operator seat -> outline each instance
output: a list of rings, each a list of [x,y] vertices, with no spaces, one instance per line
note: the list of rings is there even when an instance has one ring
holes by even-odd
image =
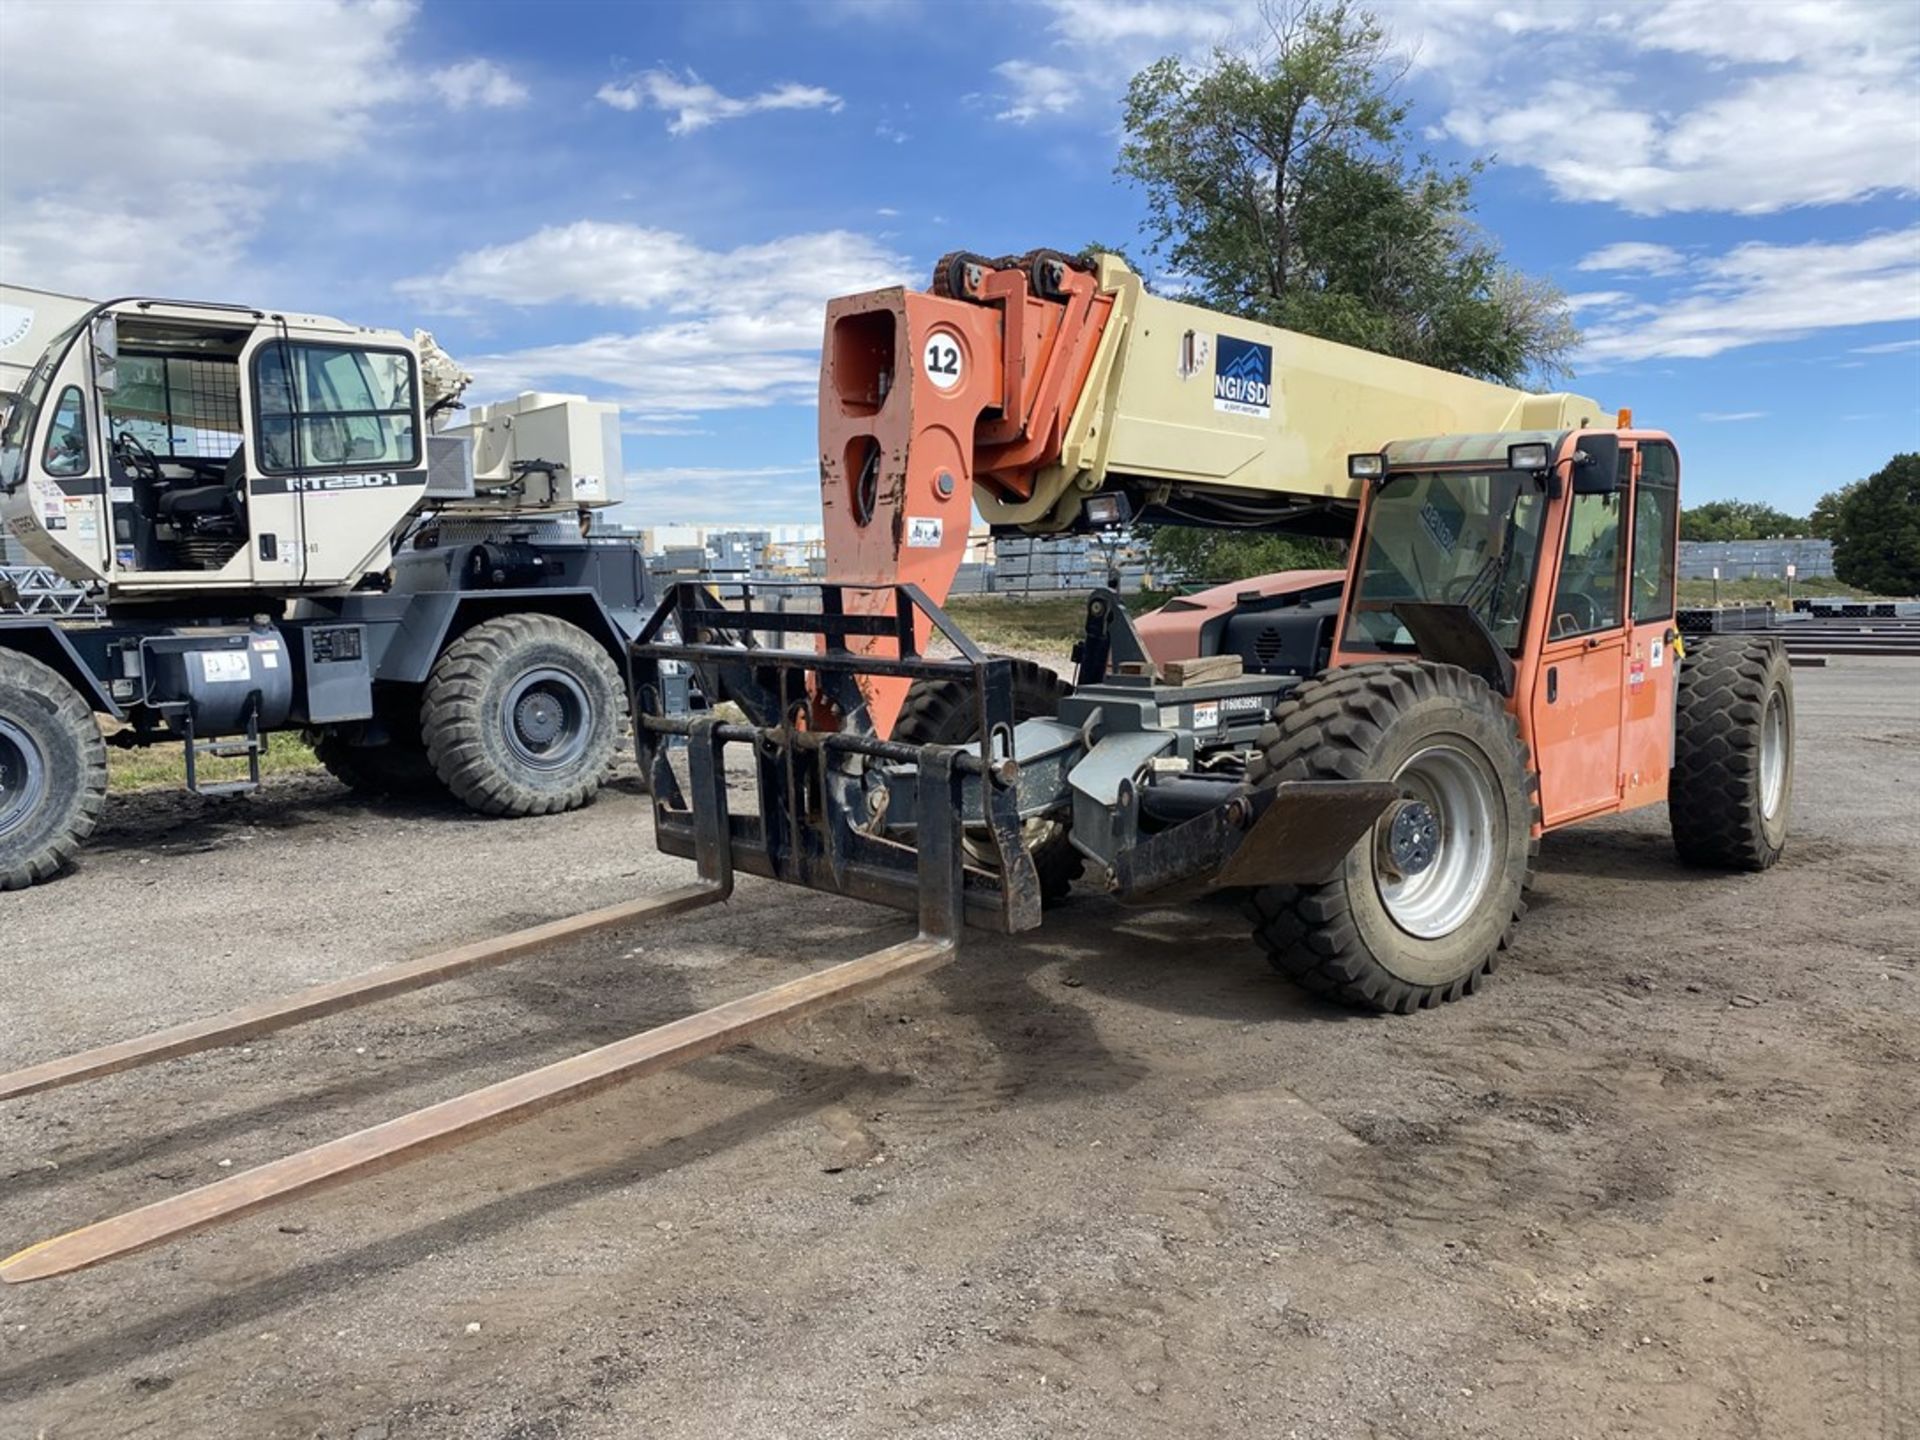
[[[160,496],[157,518],[180,529],[201,530],[228,518],[238,523],[244,518],[245,449],[244,444],[234,451],[227,462],[222,483],[170,488]]]

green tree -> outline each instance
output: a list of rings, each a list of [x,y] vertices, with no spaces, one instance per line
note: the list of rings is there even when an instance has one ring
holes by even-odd
[[[1225,312],[1503,383],[1560,375],[1577,337],[1563,296],[1554,286],[1510,270],[1492,241],[1468,222],[1474,168],[1444,172],[1424,157],[1411,157],[1407,106],[1393,94],[1398,77],[1387,33],[1373,15],[1343,0],[1298,0],[1262,9],[1268,38],[1256,55],[1220,49],[1202,66],[1166,58],[1139,72],[1128,90],[1119,172],[1143,187],[1148,212],[1143,228],[1164,264],[1192,286],[1195,302]]]
[[[1680,539],[1690,541],[1734,541],[1802,536],[1811,533],[1808,521],[1785,513],[1763,502],[1724,500],[1708,502],[1682,511],[1680,522]]]
[[[1920,452],[1897,453],[1881,471],[1841,491],[1832,533],[1836,576],[1847,585],[1886,595],[1904,596],[1920,593]]]
[[[1847,498],[1862,482],[1857,481],[1838,490],[1826,493],[1816,502],[1809,520],[1809,533],[1816,538],[1833,538],[1838,527],[1841,511]]]
[[[1148,541],[1152,575],[1155,585],[1217,583],[1288,570],[1344,567],[1343,547],[1333,542],[1238,530],[1207,529],[1179,526],[1155,526]]]

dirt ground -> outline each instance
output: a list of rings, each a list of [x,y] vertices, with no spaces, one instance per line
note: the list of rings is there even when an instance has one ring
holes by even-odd
[[[1300,1437],[1841,1437],[1920,1438],[1920,666],[1856,660],[1797,674],[1801,721],[1794,841],[1769,875],[1702,876],[1672,864],[1660,810],[1551,838],[1518,947],[1478,998],[1408,1019],[1356,1018],[1299,997],[1269,972],[1232,909],[1131,913],[1084,894],[1022,941],[970,938],[957,964],[780,1034],[444,1155],[75,1277],[0,1291],[0,1435],[63,1437],[512,1437]],[[645,800],[626,782],[583,815],[507,824],[353,799],[327,779],[299,778],[226,806],[155,794],[121,799],[75,875],[0,902],[0,1069],[683,881],[690,867],[653,853]],[[905,936],[887,912],[745,879],[729,907],[594,941],[226,1050],[0,1106],[0,1248],[9,1249]]]

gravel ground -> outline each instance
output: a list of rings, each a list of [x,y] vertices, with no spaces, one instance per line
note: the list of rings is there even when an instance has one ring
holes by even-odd
[[[1496,983],[1470,1001],[1406,1019],[1355,1018],[1299,997],[1269,973],[1230,907],[1132,913],[1084,894],[1020,942],[971,937],[958,963],[790,1030],[441,1156],[74,1277],[0,1292],[0,1435],[386,1438],[1223,1436],[1920,1438],[1920,667],[1857,660],[1799,674],[1800,766],[1789,855],[1766,876],[1703,876],[1672,864],[1660,810],[1550,838],[1533,909]],[[626,780],[582,815],[513,823],[358,801],[324,778],[297,778],[225,806],[154,794],[119,799],[78,873],[0,902],[0,1069],[684,881],[690,866],[654,854],[645,799]],[[730,906],[564,949],[227,1050],[0,1106],[0,1249],[136,1205],[904,936],[885,911],[745,880]]]

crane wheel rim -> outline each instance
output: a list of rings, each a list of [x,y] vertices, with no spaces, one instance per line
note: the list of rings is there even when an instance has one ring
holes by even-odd
[[[1761,812],[1764,819],[1772,820],[1777,814],[1784,797],[1789,747],[1787,732],[1786,706],[1783,692],[1776,687],[1769,695],[1764,713],[1759,744]]]
[[[25,730],[9,719],[0,716],[0,838],[5,838],[23,825],[36,809],[45,792],[47,781],[46,761],[39,746]]]
[[[576,761],[588,746],[593,727],[593,707],[582,685],[573,675],[555,667],[540,667],[518,678],[505,695],[501,709],[506,742],[517,760],[531,768],[543,771],[561,770]]]
[[[1426,808],[1439,831],[1430,862],[1414,874],[1397,874],[1376,860],[1376,887],[1382,904],[1395,925],[1416,938],[1434,941],[1452,933],[1471,919],[1495,881],[1500,806],[1495,778],[1485,758],[1462,745],[1444,741],[1425,746],[1400,765],[1393,778],[1410,798]]]

